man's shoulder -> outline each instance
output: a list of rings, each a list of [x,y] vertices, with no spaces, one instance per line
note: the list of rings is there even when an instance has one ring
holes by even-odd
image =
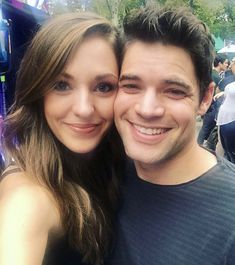
[[[221,157],[217,157],[218,161],[217,165],[206,173],[205,176],[205,181],[208,181],[208,185],[212,186],[221,194],[228,194],[232,191],[235,195],[235,165],[230,162],[226,159]],[[235,196],[234,199],[235,201]]]
[[[216,169],[216,171],[217,171],[223,175],[228,174],[226,173],[231,173],[228,175],[235,176],[235,164],[232,163],[226,159],[222,157],[218,156],[217,158],[218,162]]]
[[[214,68],[212,71],[212,76],[211,74],[212,80],[216,83],[214,84],[218,85],[218,81],[219,82],[221,78],[218,73]]]
[[[214,69],[212,69],[212,75],[219,76],[219,73]]]

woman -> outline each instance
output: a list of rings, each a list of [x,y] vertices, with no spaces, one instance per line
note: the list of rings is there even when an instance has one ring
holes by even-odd
[[[2,176],[0,187],[0,265],[80,264],[77,249],[84,261],[93,264],[102,264],[110,241],[114,213],[117,199],[119,178],[121,174],[122,156],[122,145],[113,126],[113,105],[116,94],[119,70],[118,64],[119,52],[118,33],[108,21],[96,15],[85,13],[81,14],[75,13],[60,16],[51,20],[36,34],[23,59],[18,74],[15,101],[4,124],[3,133],[3,143],[7,158],[6,169]]]

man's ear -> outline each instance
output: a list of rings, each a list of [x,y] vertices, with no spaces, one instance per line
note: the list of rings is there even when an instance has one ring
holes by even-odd
[[[199,106],[197,114],[200,115],[204,115],[210,106],[213,99],[214,93],[215,83],[213,82],[211,82],[208,87],[202,100],[201,101],[200,105]]]

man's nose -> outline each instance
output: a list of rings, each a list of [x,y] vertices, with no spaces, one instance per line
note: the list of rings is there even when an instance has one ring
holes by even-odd
[[[138,102],[137,103],[135,108],[137,113],[143,117],[144,118],[150,118],[159,117],[163,115],[165,111],[164,105],[159,94],[159,93],[156,92],[155,89],[149,89],[151,90],[146,90],[144,94],[140,97]]]

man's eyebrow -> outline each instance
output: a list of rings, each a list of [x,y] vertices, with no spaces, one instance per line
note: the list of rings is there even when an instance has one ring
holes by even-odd
[[[162,81],[164,82],[162,83],[176,85],[184,88],[188,90],[191,90],[191,86],[184,81],[180,79],[176,78],[170,78]],[[128,80],[135,81],[139,81],[142,79],[139,76],[130,74],[124,74],[120,76],[119,82],[122,81]]]
[[[163,83],[170,84],[171,84],[179,86],[184,88],[188,90],[192,89],[191,88],[191,86],[187,84],[187,83],[182,80],[178,79],[167,79],[163,81],[165,82]]]
[[[124,74],[120,76],[119,81],[131,80],[134,81],[140,81],[140,78],[136,75],[126,74]]]

